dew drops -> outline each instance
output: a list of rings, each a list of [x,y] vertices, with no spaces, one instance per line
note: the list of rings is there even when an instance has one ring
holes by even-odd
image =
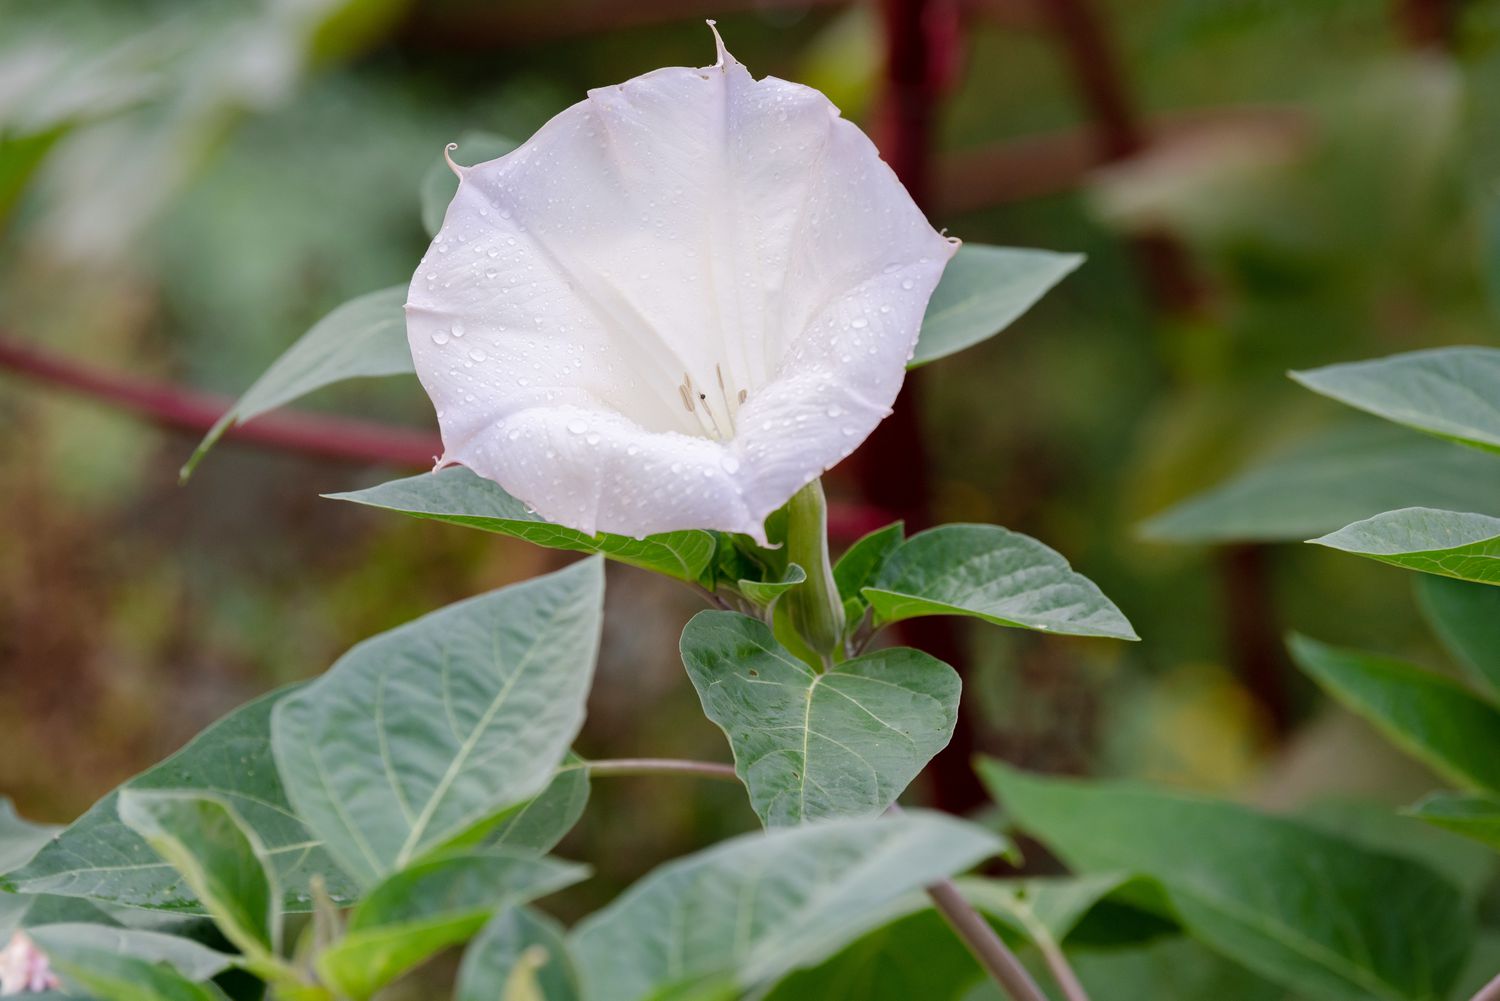
[[[731,455],[725,455],[721,461],[721,465],[726,473],[733,474],[737,472],[740,467],[740,463],[738,459]]]
[[[904,279],[901,283],[902,290],[911,290],[914,286],[914,282],[910,279]]]
[[[445,345],[449,342],[450,338],[447,332],[442,330],[436,330],[431,334],[433,343],[439,346]]]
[[[862,317],[858,317],[851,320],[851,326],[855,329],[862,329],[868,327],[868,320]]]
[[[587,430],[587,425],[585,421],[576,418],[567,423],[567,428],[570,433],[577,434],[584,434]]]
[[[459,338],[464,337],[465,329],[462,323],[458,322],[454,322],[451,326],[452,337]]]
[[[476,348],[469,351],[469,357],[476,362],[482,362],[486,360],[487,356],[485,352],[481,349]]]

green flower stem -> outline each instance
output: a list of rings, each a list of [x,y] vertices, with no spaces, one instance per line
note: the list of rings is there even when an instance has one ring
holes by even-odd
[[[925,889],[937,910],[979,963],[1014,1001],[1046,1001],[1046,997],[1016,956],[950,881],[946,879]]]
[[[794,495],[788,504],[787,541],[789,562],[799,564],[807,574],[807,582],[784,595],[793,626],[827,665],[842,643],[845,626],[843,607],[834,581],[828,546],[826,502],[820,480],[814,479]]]

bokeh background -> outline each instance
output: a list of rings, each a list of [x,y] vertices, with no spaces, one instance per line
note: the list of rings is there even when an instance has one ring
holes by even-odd
[[[177,472],[211,417],[323,313],[354,295],[407,280],[425,246],[417,188],[446,143],[477,129],[521,139],[587,90],[662,66],[711,63],[710,15],[750,70],[817,85],[872,134],[938,226],[971,241],[1085,252],[1089,262],[1001,337],[918,373],[891,422],[830,481],[842,543],[889,511],[915,525],[952,520],[997,522],[1052,544],[1119,603],[1145,640],[1131,646],[940,622],[914,638],[960,663],[967,683],[959,738],[908,798],[965,813],[987,808],[967,763],[980,750],[1040,770],[1148,779],[1295,811],[1329,799],[1405,805],[1438,783],[1316,692],[1285,660],[1286,630],[1442,665],[1412,601],[1410,574],[1285,540],[1316,534],[1316,499],[1299,508],[1274,477],[1287,448],[1321,468],[1383,431],[1296,387],[1285,370],[1441,344],[1492,343],[1500,326],[1496,199],[1500,167],[1500,3],[1450,0],[328,0],[7,0],[0,14],[0,790],[35,819],[62,821],[250,695],[319,673],[355,641],[446,603],[553,567],[558,556],[515,542],[319,499],[405,472],[399,465],[226,440],[182,487]],[[612,566],[605,654],[580,750],[590,756],[728,757],[721,736],[702,717],[674,650],[695,597],[644,573]],[[599,780],[586,819],[563,848],[602,873],[562,902],[573,913],[590,908],[657,862],[755,824],[738,789],[669,779]],[[412,379],[346,384],[298,407],[427,431],[433,416]],[[1234,533],[1195,524],[1192,510],[1150,522],[1178,502],[1267,460],[1271,478]]]

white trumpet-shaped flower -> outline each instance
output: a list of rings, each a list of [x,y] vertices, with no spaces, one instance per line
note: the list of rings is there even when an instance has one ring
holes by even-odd
[[[550,520],[587,532],[605,531],[635,536],[693,527],[742,532],[764,540],[763,520],[802,486],[849,454],[891,410],[929,298],[957,244],[934,231],[867,137],[816,90],[773,78],[757,80],[719,44],[717,62],[708,68],[666,68],[588,94],[508,156],[470,168],[455,167],[461,182],[441,229],[413,278],[407,308],[409,337],[417,372],[437,410],[446,451],[441,464],[459,463],[496,482]]]

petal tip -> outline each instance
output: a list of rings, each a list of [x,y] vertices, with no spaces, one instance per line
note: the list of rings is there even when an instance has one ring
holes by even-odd
[[[455,142],[451,142],[445,145],[443,153],[444,158],[448,166],[455,176],[462,180],[468,169],[457,164],[451,156],[452,152],[458,149],[458,144]]]
[[[738,61],[729,53],[720,33],[715,19],[707,19],[706,23],[714,37],[716,50],[716,60],[712,68],[719,69],[724,69]]]

